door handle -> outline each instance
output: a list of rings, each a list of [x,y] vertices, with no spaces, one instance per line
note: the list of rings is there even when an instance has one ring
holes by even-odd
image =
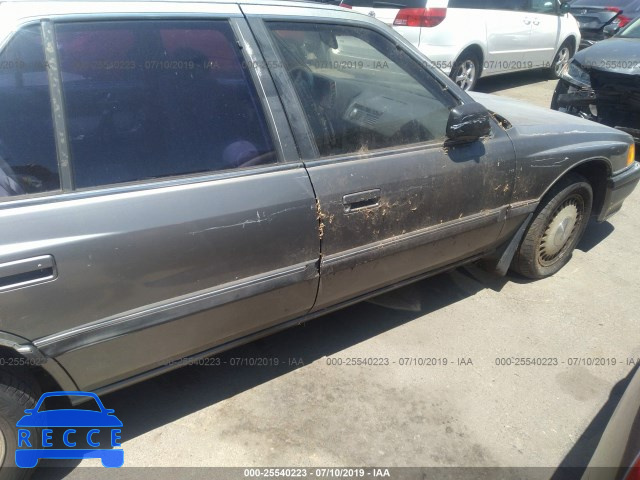
[[[534,19],[533,21],[533,25],[538,26],[540,24],[540,20],[538,19]]]
[[[530,25],[531,23],[531,19],[527,17],[528,18],[526,18],[522,21],[526,24],[524,25]]]
[[[343,203],[346,214],[355,211],[378,206],[381,196],[381,189],[375,189],[374,190],[364,191],[346,195],[343,198]]]
[[[52,280],[57,277],[57,268],[53,256],[49,255],[34,257],[0,264],[0,292],[11,289],[27,286]]]

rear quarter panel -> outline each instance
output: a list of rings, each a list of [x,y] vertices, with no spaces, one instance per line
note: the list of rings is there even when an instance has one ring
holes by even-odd
[[[440,25],[430,28],[424,27],[420,29],[420,41],[418,45],[421,51],[434,60],[445,60],[430,54],[430,47],[437,47],[437,51],[441,51],[445,46],[450,55],[450,61],[454,61],[464,49],[471,45],[478,45],[486,55],[486,39],[487,35],[485,17],[488,13],[488,10],[474,9],[448,8],[446,18]],[[428,8],[445,8],[448,1],[432,0],[428,4]]]

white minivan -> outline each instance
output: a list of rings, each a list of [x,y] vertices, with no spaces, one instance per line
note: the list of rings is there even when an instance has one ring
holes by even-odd
[[[343,0],[341,5],[376,18],[390,25],[416,46],[463,89],[471,91],[480,77],[522,70],[545,68],[552,77],[557,77],[577,49],[581,36],[578,23],[569,12],[569,4],[558,0]]]

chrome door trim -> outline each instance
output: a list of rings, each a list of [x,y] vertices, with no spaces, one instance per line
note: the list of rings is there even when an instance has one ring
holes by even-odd
[[[56,357],[68,352],[111,340],[115,338],[141,330],[154,327],[181,318],[234,302],[316,278],[318,274],[316,262],[308,262],[259,275],[194,293],[194,294],[168,300],[157,304],[136,309],[35,340],[33,343],[45,356]]]

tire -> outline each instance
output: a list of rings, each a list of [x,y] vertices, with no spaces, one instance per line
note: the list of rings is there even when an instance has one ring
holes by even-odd
[[[0,369],[0,480],[25,480],[31,476],[34,470],[15,467],[15,452],[17,447],[18,433],[16,423],[24,414],[25,409],[34,407],[39,397],[37,384],[25,374],[19,376],[12,372]],[[33,435],[31,439],[33,445]]]
[[[558,182],[543,199],[517,251],[512,264],[512,268],[523,276],[533,279],[540,279],[553,275],[566,265],[585,230],[591,214],[593,199],[592,187],[585,178],[577,174],[569,174]]]
[[[562,70],[566,64],[568,64],[572,57],[575,52],[570,40],[566,40],[561,46],[556,54],[552,63],[548,71],[548,75],[550,79],[560,79]]]
[[[560,111],[559,101],[558,100],[560,95],[568,93],[569,88],[569,84],[563,80],[559,80],[558,84],[554,90],[550,107],[551,109],[556,111]]]
[[[475,87],[481,71],[480,68],[480,60],[476,54],[470,51],[462,53],[460,57],[455,61],[451,70],[450,77],[459,87],[466,91],[471,91]]]
[[[571,85],[561,78],[553,94],[550,108],[554,110],[581,118],[597,121],[594,117],[589,107],[581,106],[575,106],[561,107],[559,104],[559,96],[568,93],[570,86]]]

